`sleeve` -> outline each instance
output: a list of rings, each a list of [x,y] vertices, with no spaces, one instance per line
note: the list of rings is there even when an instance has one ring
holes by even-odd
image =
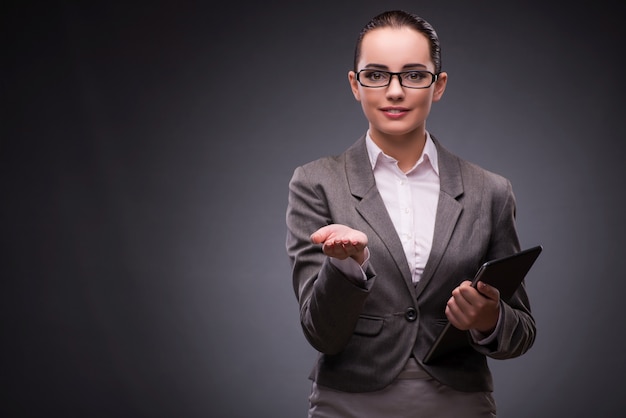
[[[536,324],[531,312],[529,299],[525,287],[525,281],[520,286],[512,297],[507,301],[501,301],[501,307],[498,327],[495,333],[495,339],[486,345],[474,343],[475,349],[488,356],[495,359],[504,359],[517,357],[528,351],[534,343],[536,335]],[[489,252],[489,258],[496,258],[511,254],[520,250],[520,246],[515,224],[516,208],[515,197],[510,182],[506,179],[505,186],[498,189],[500,193],[496,194],[495,201],[498,203],[493,205],[493,215],[494,223]]]
[[[336,354],[343,349],[351,337],[375,277],[370,267],[366,268],[365,273],[368,280],[360,284],[350,279],[323,254],[320,245],[311,243],[310,234],[323,226],[334,222],[327,199],[327,193],[320,181],[312,181],[306,167],[300,167],[295,170],[290,182],[286,218],[287,229],[286,248],[292,267],[292,277],[294,289],[300,308],[300,321],[306,338],[315,349],[325,354]]]
[[[500,311],[498,319],[495,327],[493,331],[488,335],[483,334],[477,330],[471,329],[469,331],[472,338],[473,342],[479,345],[486,346],[495,341],[498,334],[501,328],[502,320],[502,304],[500,304]]]
[[[341,260],[334,258],[330,258],[330,262],[342,273],[349,279],[355,282],[355,284],[363,286],[368,279],[365,270],[369,260],[369,249],[365,247],[365,253],[366,259],[361,266],[357,261],[351,258],[347,258],[343,260]]]

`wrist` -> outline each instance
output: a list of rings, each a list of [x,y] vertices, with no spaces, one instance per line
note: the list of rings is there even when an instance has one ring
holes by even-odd
[[[361,267],[369,258],[369,251],[367,247],[366,246],[363,250],[351,256]]]

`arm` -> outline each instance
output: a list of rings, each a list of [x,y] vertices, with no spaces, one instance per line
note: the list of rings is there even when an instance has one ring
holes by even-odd
[[[535,323],[530,311],[529,301],[523,283],[508,303],[501,300],[497,289],[481,282],[474,289],[469,281],[465,281],[453,291],[446,307],[446,315],[452,324],[457,328],[471,331],[475,348],[482,353],[494,358],[509,358],[518,356],[526,352],[534,342],[536,331]],[[515,201],[510,183],[506,182],[501,205],[494,205],[494,224],[490,241],[490,258],[496,258],[502,255],[502,251],[511,252],[520,250],[515,225]],[[488,344],[481,345],[476,342],[482,339]]]
[[[309,180],[305,167],[296,169],[289,185],[289,196],[286,220],[287,224],[287,235],[286,248],[292,264],[292,275],[294,288],[300,307],[300,318],[305,336],[314,348],[323,353],[333,354],[342,350],[350,339],[373,281],[372,279],[359,285],[354,279],[348,277],[330,261],[329,256],[340,259],[350,257],[361,263],[367,243],[367,237],[360,232],[341,225],[333,225],[333,219],[322,183]],[[365,271],[368,277],[374,276],[369,269]]]

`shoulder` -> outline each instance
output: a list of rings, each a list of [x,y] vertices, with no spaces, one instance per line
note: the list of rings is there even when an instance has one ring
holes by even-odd
[[[298,177],[305,176],[311,181],[317,182],[322,181],[336,180],[340,177],[345,177],[347,161],[360,163],[358,162],[366,163],[368,159],[364,158],[367,152],[365,147],[364,138],[360,138],[341,154],[321,157],[303,164],[295,168],[294,173],[294,177]]]
[[[336,155],[334,156],[327,156],[316,159],[296,167],[294,170],[292,177],[292,182],[300,182],[313,184],[326,183],[332,178],[336,178],[342,171],[343,163],[342,164],[343,159],[342,155]]]
[[[308,162],[303,164],[296,168],[308,172],[312,173],[320,171],[333,170],[342,165],[345,158],[343,153],[338,155],[330,155],[319,158]]]
[[[481,178],[484,185],[487,189],[491,189],[495,191],[507,191],[511,186],[509,179],[502,175],[484,168],[472,162],[460,158],[462,169],[466,172],[468,177],[477,177]]]
[[[498,192],[507,192],[511,187],[510,180],[503,175],[487,169],[452,152],[435,140],[437,147],[440,162],[442,165],[441,169],[452,171],[458,170],[459,175],[466,191],[478,188]]]

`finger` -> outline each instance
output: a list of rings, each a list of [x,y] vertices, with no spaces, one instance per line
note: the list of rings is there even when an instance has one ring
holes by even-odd
[[[358,253],[363,251],[364,250],[364,246],[358,243],[354,243],[350,242],[344,246],[345,249],[350,256],[356,255]]]
[[[461,330],[468,329],[466,318],[464,314],[460,310],[456,304],[453,298],[450,298],[446,306],[445,314],[451,324],[457,328]]]
[[[340,246],[340,244],[335,242],[334,240],[326,240],[322,245],[324,252],[333,252],[337,251]]]
[[[347,246],[355,246],[359,245],[360,241],[358,237],[356,236],[355,232],[348,232],[346,233],[338,236],[334,238],[335,244]]]
[[[448,303],[453,311],[457,316],[462,315],[466,315],[472,308],[471,295],[467,295],[468,289],[464,286],[460,286],[453,290],[452,295]],[[474,288],[471,290],[475,292]]]
[[[325,255],[335,258],[340,259],[346,259],[349,255],[347,252],[345,247],[341,244],[337,245],[333,242],[327,242],[323,244],[323,251]]]
[[[467,302],[471,305],[479,305],[483,303],[485,298],[491,299],[491,294],[482,294],[478,284],[475,288],[469,281],[465,281],[458,287],[458,291]]]

